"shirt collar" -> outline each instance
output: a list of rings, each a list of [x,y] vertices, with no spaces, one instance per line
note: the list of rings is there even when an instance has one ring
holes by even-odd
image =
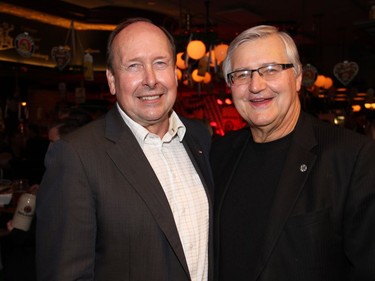
[[[162,142],[168,142],[176,136],[176,134],[178,138],[181,143],[186,133],[186,128],[174,110],[169,118],[169,128],[167,133],[163,137]],[[130,129],[136,138],[141,147],[143,147],[144,142],[148,136],[152,133],[142,126],[130,118],[121,108],[117,102],[116,104],[118,109],[123,119],[126,124]]]

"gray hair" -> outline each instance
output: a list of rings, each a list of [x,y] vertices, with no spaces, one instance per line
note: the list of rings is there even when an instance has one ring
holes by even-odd
[[[259,25],[248,29],[239,34],[230,44],[227,51],[227,54],[222,67],[225,80],[228,85],[229,85],[227,74],[232,71],[232,58],[233,54],[238,47],[242,44],[246,42],[253,41],[259,39],[268,37],[274,35],[278,36],[284,44],[287,57],[294,66],[294,70],[297,76],[302,72],[302,68],[299,56],[297,47],[293,39],[286,32],[280,31],[274,26],[263,25]]]

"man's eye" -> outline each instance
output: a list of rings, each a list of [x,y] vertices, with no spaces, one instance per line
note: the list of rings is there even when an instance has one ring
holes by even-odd
[[[129,71],[138,71],[142,69],[142,65],[141,64],[137,64],[133,63],[135,64],[131,64],[127,67]]]
[[[249,76],[249,74],[246,70],[246,72],[241,72],[237,74],[235,78],[240,80],[245,79]]]
[[[275,68],[273,67],[268,67],[264,69],[263,68],[263,73],[266,74],[271,74],[271,75],[276,73],[279,71]]]
[[[167,68],[168,64],[164,61],[156,61],[158,62],[154,62],[156,63],[154,64],[157,69],[163,69]]]

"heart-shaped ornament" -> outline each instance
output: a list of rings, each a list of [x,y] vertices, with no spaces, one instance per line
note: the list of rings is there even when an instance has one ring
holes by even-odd
[[[302,70],[303,70],[302,75],[303,73],[302,80],[302,85],[306,87],[310,87],[315,84],[314,83],[317,77],[317,73],[318,73],[317,69],[312,65],[310,64],[308,64],[304,66]]]
[[[359,70],[359,65],[355,62],[343,61],[345,62],[337,63],[334,67],[333,72],[336,78],[345,86],[349,84],[354,78],[357,74]]]
[[[57,67],[60,71],[64,69],[69,62],[70,62],[71,58],[70,48],[68,47],[60,46],[56,47],[58,46],[54,47],[53,47],[51,51],[51,55],[53,59],[54,62],[56,63]]]

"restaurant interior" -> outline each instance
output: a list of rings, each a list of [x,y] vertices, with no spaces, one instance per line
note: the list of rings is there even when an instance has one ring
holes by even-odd
[[[271,24],[289,33],[297,43],[304,68],[304,83],[300,95],[304,109],[339,125],[349,123],[354,115],[367,115],[375,109],[373,100],[375,83],[374,67],[375,59],[375,2],[367,0],[265,1],[221,0],[215,1],[187,0],[171,1],[78,0],[52,1],[14,1],[0,1],[1,26],[0,75],[2,88],[0,98],[3,122],[13,107],[20,108],[18,115],[26,115],[18,118],[29,123],[47,126],[51,123],[56,105],[64,102],[86,108],[98,115],[115,102],[109,93],[105,76],[106,56],[106,42],[110,31],[124,18],[135,16],[147,17],[166,28],[174,35],[179,55],[177,65],[180,71],[179,92],[176,111],[189,117],[207,120],[216,134],[223,135],[226,131],[240,128],[244,124],[233,106],[229,90],[222,77],[221,62],[225,56],[227,46],[236,35],[248,27],[259,24]],[[195,57],[187,52],[187,47],[199,41],[197,52],[203,53],[203,57]],[[199,50],[199,45],[205,50]]]
[[[203,120],[212,131],[213,136],[223,135],[229,131],[239,129],[245,125],[232,103],[230,90],[223,79],[221,67],[229,42],[242,31],[254,25],[265,24],[273,25],[290,34],[296,42],[303,67],[303,85],[300,94],[302,109],[328,122],[370,135],[370,125],[374,124],[375,106],[375,0],[287,0],[283,1],[265,0],[215,0],[78,0],[32,1],[10,0],[0,2],[0,129],[1,135],[0,168],[1,192],[13,184],[15,180],[25,179],[29,188],[39,182],[43,173],[43,157],[49,143],[48,130],[62,116],[72,109],[84,111],[93,119],[99,118],[116,102],[109,91],[105,75],[106,61],[106,45],[109,34],[119,22],[128,17],[146,17],[170,31],[174,37],[177,48],[177,65],[179,73],[178,97],[174,109],[183,116]],[[13,255],[14,245],[10,243],[5,224],[17,204],[10,198],[1,208],[0,244],[5,255]],[[26,247],[22,246],[17,257],[24,255]]]

